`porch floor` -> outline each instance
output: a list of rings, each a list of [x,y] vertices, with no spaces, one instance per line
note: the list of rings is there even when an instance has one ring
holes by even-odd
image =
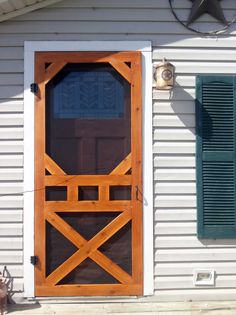
[[[127,315],[134,314],[139,315],[143,314],[145,315],[149,314],[162,315],[197,315],[201,314],[208,315],[236,315],[236,301],[222,301],[218,302],[210,301],[206,301],[202,302],[144,302],[124,303],[126,302],[118,303],[78,303],[68,304],[64,303],[48,304],[39,303],[31,304],[18,304],[9,306],[9,313],[15,315],[36,315],[45,314],[49,315],[53,314],[64,315],[90,315],[95,314],[99,315],[103,314],[122,315]]]

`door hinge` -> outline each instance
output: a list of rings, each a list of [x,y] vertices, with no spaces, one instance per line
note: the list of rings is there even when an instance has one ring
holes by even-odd
[[[30,259],[31,264],[35,266],[36,264],[37,266],[38,260],[38,256],[31,256]]]
[[[35,94],[38,93],[39,89],[39,87],[37,83],[32,83],[30,86],[30,91]]]

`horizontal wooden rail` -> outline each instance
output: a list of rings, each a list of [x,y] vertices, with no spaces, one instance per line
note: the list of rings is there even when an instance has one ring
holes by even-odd
[[[122,212],[128,209],[132,208],[133,202],[131,201],[49,201],[45,202],[45,212],[79,212],[97,212],[95,211],[102,212]]]
[[[132,181],[132,179],[131,175],[73,175],[49,175],[45,176],[45,186],[91,186],[110,185],[114,186],[125,185],[131,185]]]
[[[131,291],[133,295],[142,295],[142,285],[138,284],[81,284],[77,284],[50,286],[44,284],[36,286],[36,295],[43,296],[57,296],[58,294],[61,296],[89,296],[94,295],[99,296],[122,295],[129,296]]]
[[[71,63],[108,63],[111,61],[115,59],[118,61],[123,62],[131,62],[136,59],[135,53],[136,53],[137,56],[137,52],[109,52],[86,52],[86,54],[83,52],[67,52],[66,54],[63,52],[37,52],[37,59],[45,63],[56,63],[60,62]]]

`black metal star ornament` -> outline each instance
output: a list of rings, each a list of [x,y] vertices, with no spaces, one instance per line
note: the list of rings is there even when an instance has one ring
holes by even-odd
[[[188,18],[187,25],[188,25],[192,23],[201,16],[205,13],[207,13],[225,25],[229,24],[225,18],[223,11],[219,2],[220,0],[189,0],[193,2],[193,3],[190,14]]]

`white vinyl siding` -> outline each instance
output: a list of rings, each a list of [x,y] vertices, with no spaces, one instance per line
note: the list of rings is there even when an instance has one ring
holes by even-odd
[[[155,238],[155,299],[159,300],[236,299],[236,270],[234,264],[236,257],[236,239],[199,241],[196,236],[195,134],[195,110],[194,106],[196,74],[236,74],[236,25],[230,26],[231,36],[200,37],[184,28],[173,18],[167,1],[159,0],[67,0],[56,4],[0,23],[0,179],[0,227],[0,271],[6,264],[14,280],[15,297],[21,296],[23,289],[22,207],[23,167],[23,51],[24,41],[51,40],[112,40],[133,41],[151,40],[153,47],[153,65],[158,64],[164,56],[174,64],[176,72],[176,84],[172,93],[155,90],[155,82],[153,82],[153,138],[155,222],[154,226]],[[217,275],[216,287],[193,287],[193,269],[214,269]],[[204,14],[195,25],[195,27],[207,31],[209,27],[214,28],[222,27],[212,18]],[[174,3],[179,17],[184,20],[188,16],[191,0],[179,0]],[[227,19],[231,20],[235,11],[235,0],[221,1]]]

